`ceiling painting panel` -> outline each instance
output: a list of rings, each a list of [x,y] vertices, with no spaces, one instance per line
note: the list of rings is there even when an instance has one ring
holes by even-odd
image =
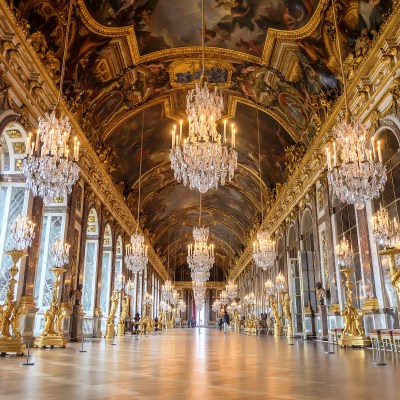
[[[262,57],[267,31],[271,28],[278,30],[291,31],[300,29],[310,21],[318,4],[318,0],[293,0],[289,2],[282,0],[205,0],[206,45],[234,50]],[[100,24],[111,27],[134,26],[139,53],[143,55],[162,50],[179,47],[196,46],[201,45],[201,0],[189,2],[185,1],[173,3],[161,0],[131,0],[101,1],[85,0],[86,7],[91,14]]]

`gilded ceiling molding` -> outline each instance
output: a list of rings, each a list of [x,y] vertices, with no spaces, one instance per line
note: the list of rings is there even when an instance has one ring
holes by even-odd
[[[365,56],[348,87],[350,98],[351,111],[354,111],[354,98],[357,94],[357,87],[360,82],[371,82],[371,88],[370,93],[365,102],[359,111],[358,116],[363,123],[368,122],[369,117],[373,110],[379,107],[390,93],[390,82],[397,77],[400,66],[400,59],[399,55],[391,57],[390,64],[386,60],[382,63],[382,53],[400,54],[399,34],[400,28],[400,7],[396,7],[400,2],[398,0],[393,3],[393,12],[383,25],[382,29],[375,39],[374,44]],[[309,147],[298,168],[279,192],[276,201],[266,215],[264,226],[274,232],[280,224],[292,211],[307,192],[326,171],[324,149],[329,138],[330,132],[339,117],[343,115],[344,99],[342,95],[332,109],[314,140]],[[231,273],[230,278],[236,279],[252,259],[252,249],[250,244],[243,252]],[[396,47],[396,52],[389,50]]]
[[[321,21],[321,17],[324,11],[331,0],[320,0],[316,9],[313,15],[306,25],[301,28],[297,30],[290,31],[271,29],[273,28],[268,29],[264,48],[263,53],[262,60],[265,65],[268,65],[271,59],[273,51],[276,41],[280,39],[294,41],[299,40],[312,35],[318,27]]]
[[[107,27],[99,23],[91,16],[84,3],[84,0],[77,0],[79,8],[81,18],[87,28],[91,31],[101,36],[110,37],[125,37],[128,43],[128,45],[133,64],[138,64],[140,61],[140,55],[138,49],[136,38],[133,26],[121,27]]]
[[[330,0],[320,0],[313,15],[306,25],[299,29],[295,30],[278,30],[270,28],[266,31],[265,43],[262,58],[235,50],[212,47],[206,47],[205,52],[207,58],[226,58],[237,59],[262,65],[268,65],[270,61],[275,44],[277,40],[299,40],[312,35],[318,27],[321,21],[321,16],[323,11]],[[108,27],[99,23],[91,16],[84,3],[84,0],[78,0],[78,3],[82,18],[87,28],[93,32],[102,36],[110,37],[125,36],[127,39],[132,59],[134,65],[158,59],[169,57],[179,57],[191,55],[200,57],[201,53],[201,46],[196,46],[175,48],[157,51],[142,56],[139,51],[135,33],[133,26],[123,27]]]
[[[4,52],[0,56],[7,69],[15,72],[15,83],[24,90],[29,107],[35,108],[38,103],[37,98],[43,98],[43,104],[39,104],[40,108],[36,117],[43,115],[44,109],[52,109],[56,101],[58,91],[55,85],[38,56],[26,39],[26,35],[21,30],[14,15],[9,8],[5,0],[0,0],[0,13],[5,17],[1,18],[3,26],[8,23],[11,29],[2,41],[2,46],[4,51],[4,42],[11,43],[6,47],[13,50],[11,60],[4,56]],[[64,114],[70,118],[72,127],[82,145],[82,155],[80,161],[81,175],[89,184],[110,213],[126,232],[132,232],[136,226],[136,222],[122,196],[117,190],[110,176],[99,161],[98,157],[78,123],[61,100],[60,106]],[[153,265],[164,279],[168,279],[168,274],[149,242],[149,257]],[[32,93],[31,88],[35,80],[40,84],[40,90]],[[26,71],[27,67],[31,68],[31,73]],[[22,58],[21,67],[17,65]]]

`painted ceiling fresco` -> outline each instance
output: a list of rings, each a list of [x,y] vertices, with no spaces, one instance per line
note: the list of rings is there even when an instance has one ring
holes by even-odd
[[[314,13],[318,0],[205,0],[206,41],[207,46],[219,47],[240,51],[261,57],[265,42],[267,30],[271,28],[282,30],[296,30],[306,25]],[[102,1],[84,0],[90,13],[100,24],[113,27],[128,26],[133,26],[140,54],[144,55],[149,53],[176,47],[201,46],[201,0],[191,1],[177,1],[173,3],[165,0],[140,0]]]
[[[170,268],[185,268],[186,246],[191,240],[191,230],[198,217],[199,195],[174,181],[169,164],[169,133],[173,124],[185,116],[185,93],[199,81],[201,68],[199,53],[201,20],[200,1],[132,0],[75,0],[74,4],[63,99],[79,123],[135,215],[137,206],[139,167],[139,148],[144,108],[144,132],[141,225],[164,261],[168,257],[168,248],[175,258]],[[287,181],[289,174],[287,151],[296,146],[308,147],[342,90],[334,32],[331,0],[206,0],[206,75],[210,85],[218,85],[225,98],[225,116],[233,120],[238,129],[237,144],[239,165],[234,179],[218,191],[211,191],[203,197],[203,223],[210,227],[211,241],[215,242],[218,268],[230,269],[231,248],[236,259],[249,240],[255,223],[260,220],[260,200],[256,106],[259,110],[262,185],[265,209],[271,206],[279,187]],[[53,80],[58,84],[69,0],[8,0],[16,17],[26,29],[24,33]],[[350,66],[356,66],[359,58],[357,54],[358,40],[372,40],[391,11],[393,0],[336,0],[342,49]]]

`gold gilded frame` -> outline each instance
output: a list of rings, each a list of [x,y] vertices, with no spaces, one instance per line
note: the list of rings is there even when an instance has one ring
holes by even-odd
[[[267,29],[262,58],[235,50],[212,47],[206,47],[206,57],[220,59],[223,57],[227,58],[238,59],[263,65],[268,65],[271,59],[274,47],[277,40],[299,40],[304,38],[313,34],[321,21],[321,14],[329,0],[320,0],[312,16],[306,25],[297,30],[290,31],[273,29]],[[111,37],[125,36],[127,39],[132,60],[134,65],[171,56],[171,57],[192,55],[201,53],[201,46],[195,46],[168,49],[154,52],[142,56],[139,51],[133,26],[123,27],[107,27],[99,23],[92,17],[83,0],[78,0],[80,14],[87,28],[93,32],[102,36]]]

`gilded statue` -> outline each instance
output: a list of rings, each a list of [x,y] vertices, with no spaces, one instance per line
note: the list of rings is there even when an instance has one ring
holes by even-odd
[[[274,297],[271,301],[271,308],[273,312],[275,321],[274,329],[275,331],[275,335],[277,336],[281,334],[282,326],[281,317],[280,317],[277,305],[277,302],[275,298]]]
[[[291,324],[292,316],[292,315],[290,307],[290,298],[289,294],[287,294],[283,303],[283,310],[285,318],[287,318],[289,324],[290,322]]]
[[[6,110],[11,108],[12,102],[9,92],[9,85],[7,81],[6,81],[4,77],[4,73],[0,72],[0,110]]]
[[[61,311],[63,312],[58,313],[55,324],[56,326],[56,330],[59,335],[62,335],[63,333],[63,326],[62,328],[64,318],[68,315],[68,314],[67,310]]]
[[[49,309],[45,311],[44,315],[45,319],[45,322],[43,330],[41,334],[41,336],[53,335],[56,334],[55,327],[55,320],[57,316],[57,304],[53,301]]]
[[[124,296],[122,302],[122,309],[119,320],[119,324],[125,324],[125,320],[128,315],[129,309],[129,298],[128,296]]]
[[[107,318],[107,325],[113,326],[116,313],[118,307],[119,299],[119,292],[115,291],[111,297],[111,307],[109,315]]]

